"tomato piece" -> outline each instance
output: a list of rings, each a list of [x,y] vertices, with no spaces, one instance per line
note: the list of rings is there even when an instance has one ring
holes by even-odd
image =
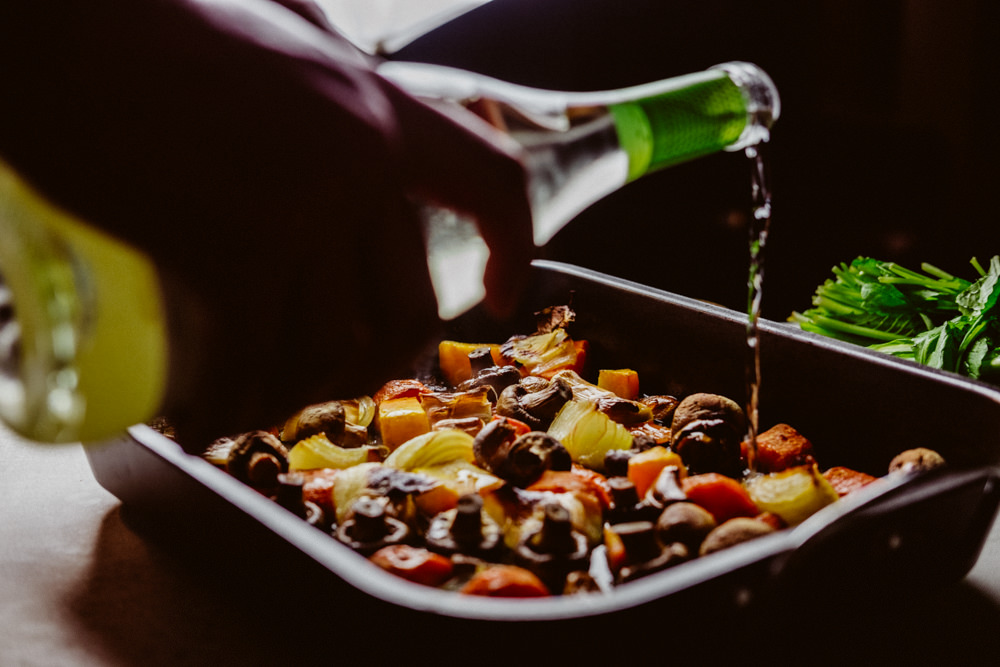
[[[397,544],[384,547],[372,554],[370,560],[383,569],[395,575],[416,583],[432,586],[440,586],[451,577],[453,568],[452,563],[449,558],[426,549],[403,544]]]
[[[598,503],[606,510],[611,504],[611,491],[605,477],[599,473],[577,464],[573,464],[570,471],[559,471],[547,470],[534,482],[525,488],[531,491],[546,491],[554,493],[569,493],[579,497],[583,495],[591,498]]]
[[[496,415],[491,419],[494,421],[504,419],[514,430],[514,438],[519,437],[532,431],[532,429],[529,425],[522,421],[508,416]]]
[[[516,598],[549,596],[550,592],[543,582],[531,571],[514,565],[492,565],[474,575],[461,590],[463,594],[493,597],[507,597]]]

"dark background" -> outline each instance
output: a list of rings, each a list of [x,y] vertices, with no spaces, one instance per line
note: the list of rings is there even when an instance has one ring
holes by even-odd
[[[926,261],[964,277],[975,277],[968,260],[975,255],[983,263],[1000,251],[995,210],[998,138],[988,116],[1000,54],[995,38],[1000,22],[1000,4],[992,0],[821,0],[812,2],[701,0],[495,0],[397,52],[393,57],[451,64],[529,85],[570,90],[613,88],[695,71],[729,60],[754,61],[772,76],[782,96],[782,116],[773,129],[768,154],[774,213],[767,252],[763,312],[770,319],[784,320],[792,310],[806,309],[815,287],[830,275],[830,267],[863,254],[917,268]],[[555,238],[542,254],[737,309],[746,308],[747,231],[750,191],[750,163],[740,153],[715,155],[646,177],[590,208]]]

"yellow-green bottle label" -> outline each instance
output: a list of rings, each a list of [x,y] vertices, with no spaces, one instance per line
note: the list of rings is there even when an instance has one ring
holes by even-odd
[[[746,103],[742,92],[723,71],[708,72],[696,80],[675,89],[608,106],[614,121],[620,144],[629,157],[629,181],[646,173],[719,151],[735,143],[740,137],[747,122]]]

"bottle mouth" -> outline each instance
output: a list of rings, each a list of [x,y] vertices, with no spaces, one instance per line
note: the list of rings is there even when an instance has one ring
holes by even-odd
[[[747,121],[743,132],[736,142],[727,147],[727,151],[740,150],[769,141],[770,129],[774,122],[780,117],[781,109],[780,97],[777,88],[769,75],[756,65],[748,62],[736,61],[717,65],[711,68],[724,71],[743,94],[747,116]]]

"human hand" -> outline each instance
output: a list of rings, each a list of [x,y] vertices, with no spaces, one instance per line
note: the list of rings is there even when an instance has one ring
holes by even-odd
[[[518,291],[532,249],[521,168],[514,155],[479,130],[444,118],[376,76],[370,60],[331,32],[276,3],[259,0],[147,0],[123,5],[109,0],[72,4],[56,15],[19,2],[1,40],[10,102],[1,113],[0,153],[46,196],[84,219],[145,251],[161,275],[171,340],[171,385],[164,409],[186,441],[196,447],[217,436],[275,423],[306,403],[371,391],[414,359],[439,327],[412,196],[453,206],[477,217],[493,251],[487,277],[488,303],[500,313],[509,308]]]

